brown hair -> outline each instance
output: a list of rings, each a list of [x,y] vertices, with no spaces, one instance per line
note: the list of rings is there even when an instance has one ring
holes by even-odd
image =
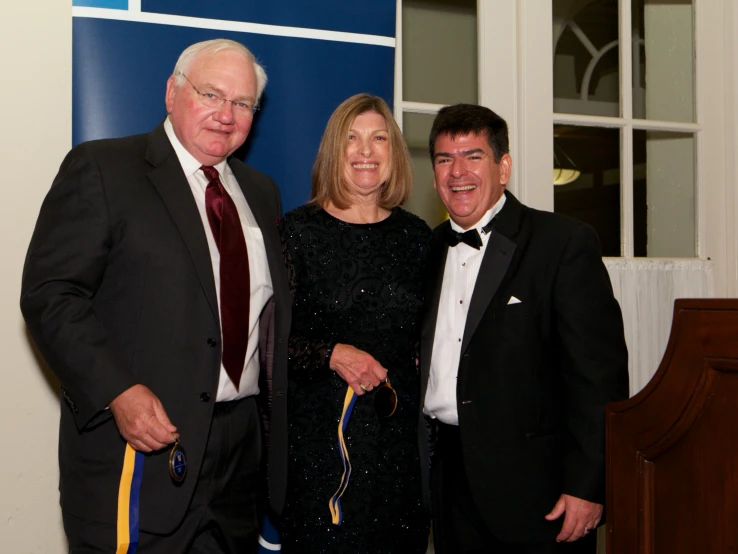
[[[412,175],[407,146],[388,106],[382,98],[363,93],[352,96],[341,103],[331,115],[323,135],[312,171],[312,180],[311,203],[324,207],[329,203],[340,209],[347,209],[350,204],[347,184],[344,175],[344,156],[350,127],[357,116],[369,112],[375,112],[382,116],[387,124],[389,137],[389,175],[382,187],[378,203],[381,208],[391,209],[404,203],[412,193]]]
[[[486,136],[488,143],[493,151],[495,163],[499,163],[503,155],[509,153],[508,127],[504,119],[488,108],[480,105],[462,104],[457,104],[442,108],[435,117],[431,130],[429,140],[429,151],[432,162],[434,157],[436,140],[441,135],[449,135],[452,140],[457,136],[471,134],[478,136]]]

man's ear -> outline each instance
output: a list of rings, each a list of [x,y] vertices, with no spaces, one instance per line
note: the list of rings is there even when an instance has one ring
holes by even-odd
[[[506,185],[510,179],[512,167],[512,157],[508,154],[504,154],[501,158],[499,163],[498,163],[500,175],[500,184]]]
[[[171,113],[175,97],[176,96],[177,88],[174,75],[171,75],[167,81],[165,99],[167,113]]]

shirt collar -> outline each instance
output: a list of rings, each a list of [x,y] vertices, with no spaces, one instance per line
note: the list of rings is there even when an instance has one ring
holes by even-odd
[[[482,232],[483,227],[488,223],[500,212],[506,201],[506,197],[504,192],[501,197],[482,217],[476,224],[468,229],[476,229],[484,240],[486,234]],[[467,230],[456,224],[451,218],[450,223],[452,229],[458,232],[463,232]]]
[[[177,156],[182,167],[186,177],[189,178],[197,172],[203,164],[198,161],[181,143],[174,132],[173,126],[168,116],[164,123],[164,129]],[[225,174],[225,167],[227,164],[227,159],[214,166],[222,179]]]

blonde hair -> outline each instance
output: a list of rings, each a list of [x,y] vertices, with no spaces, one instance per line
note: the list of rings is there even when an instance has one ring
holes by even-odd
[[[344,176],[344,157],[350,128],[357,116],[373,111],[383,117],[387,125],[389,137],[389,172],[387,180],[383,183],[378,202],[381,208],[391,209],[404,203],[412,193],[412,175],[407,146],[388,106],[382,98],[363,93],[352,96],[341,103],[331,115],[323,135],[312,171],[312,180],[311,203],[324,207],[330,203],[341,210],[350,207],[348,185]]]
[[[207,54],[212,56],[222,51],[234,51],[242,54],[247,61],[253,64],[253,66],[257,81],[257,96],[256,100],[257,104],[267,83],[267,76],[265,70],[258,62],[252,52],[241,43],[227,39],[213,39],[193,44],[184,50],[179,57],[173,71],[176,87],[182,86],[185,82],[184,76],[192,63],[198,56]]]

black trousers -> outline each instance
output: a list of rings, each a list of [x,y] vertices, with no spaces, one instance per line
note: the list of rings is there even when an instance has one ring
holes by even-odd
[[[515,544],[502,542],[488,530],[475,505],[471,492],[472,485],[468,481],[464,467],[460,437],[458,427],[438,423],[438,438],[432,463],[431,480],[431,488],[433,507],[433,532],[434,546],[436,554],[596,554],[596,533],[592,533],[572,543],[558,543],[554,540],[543,543],[529,543]]]
[[[216,404],[202,466],[197,481],[190,506],[183,520],[173,534],[162,536],[140,531],[137,554],[246,554],[256,552],[258,547],[259,526],[262,510],[263,475],[261,471],[261,421],[255,398],[247,398],[241,400]],[[63,521],[69,544],[69,554],[108,554],[115,553],[117,534],[115,521],[107,524],[85,520],[63,511]]]

